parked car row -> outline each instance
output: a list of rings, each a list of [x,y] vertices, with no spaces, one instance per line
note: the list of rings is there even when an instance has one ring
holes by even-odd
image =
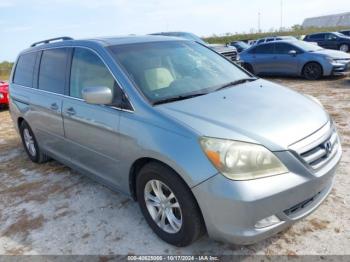
[[[325,49],[319,46],[298,40],[292,41],[277,41],[256,45],[246,50],[241,53],[241,58],[244,62],[244,65],[246,69],[255,74],[274,75],[281,75],[302,76],[310,80],[315,80],[320,78],[323,76],[337,76],[347,74],[349,70],[350,55],[343,52],[333,50]]]
[[[325,76],[332,76],[347,75],[350,70],[350,55],[346,53],[350,50],[350,30],[338,32],[319,33],[306,35],[302,41],[292,36],[281,36],[267,37],[256,40],[250,45],[242,41],[235,41],[228,44],[236,47],[239,53],[244,67],[251,72],[255,74],[274,75],[282,75],[301,76],[311,80],[315,80]]]
[[[7,106],[9,101],[9,99],[8,86],[9,86],[7,82],[3,81],[0,80],[0,107]]]

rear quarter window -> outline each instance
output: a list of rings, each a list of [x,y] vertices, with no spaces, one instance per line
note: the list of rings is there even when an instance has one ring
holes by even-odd
[[[61,48],[57,49],[52,49],[43,51],[41,59],[38,84],[39,89],[51,92],[60,94],[64,94],[65,87],[66,81],[66,75],[68,55],[68,48]]]
[[[32,87],[33,81],[33,75],[35,63],[36,62],[37,52],[31,52],[33,53],[28,53],[20,55],[16,65],[13,81],[16,84],[28,87]]]

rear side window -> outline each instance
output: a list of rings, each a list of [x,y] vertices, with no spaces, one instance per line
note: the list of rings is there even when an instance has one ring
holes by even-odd
[[[29,53],[21,55],[18,60],[16,67],[13,81],[15,84],[22,85],[28,87],[32,87],[33,77],[33,73],[37,55],[36,51],[31,53]]]
[[[45,50],[42,54],[40,67],[38,85],[39,89],[51,92],[60,94],[64,94],[65,85],[66,71],[68,55],[68,49],[64,48],[60,48],[62,49],[57,49]]]

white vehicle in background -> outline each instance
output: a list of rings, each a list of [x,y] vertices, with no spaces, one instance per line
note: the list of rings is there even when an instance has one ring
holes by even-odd
[[[235,47],[226,45],[224,44],[210,44],[206,42],[195,34],[187,32],[161,32],[157,33],[153,33],[149,35],[160,35],[167,36],[178,37],[194,41],[199,43],[208,47],[232,61],[238,64],[240,64],[240,58],[237,50]]]
[[[274,36],[270,37],[267,37],[256,40],[256,42],[252,45],[258,45],[264,43],[275,41],[282,40],[292,40],[290,41],[299,40],[296,37],[292,36]]]

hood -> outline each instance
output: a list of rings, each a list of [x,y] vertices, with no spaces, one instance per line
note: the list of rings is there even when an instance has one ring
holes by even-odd
[[[237,52],[237,49],[236,48],[232,46],[228,46],[221,44],[208,44],[208,48],[209,47],[215,51],[221,54],[231,52]]]
[[[326,49],[322,49],[314,52],[312,52],[316,54],[320,54],[336,59],[350,59],[350,55],[344,52],[335,50]]]
[[[329,119],[328,115],[318,104],[307,97],[289,89],[261,79],[255,81],[239,85],[226,89],[190,99],[170,103],[157,106],[156,108],[174,120],[190,128],[202,136],[206,136],[243,141],[262,144],[273,151],[286,150],[288,146],[308,136],[326,124]]]

